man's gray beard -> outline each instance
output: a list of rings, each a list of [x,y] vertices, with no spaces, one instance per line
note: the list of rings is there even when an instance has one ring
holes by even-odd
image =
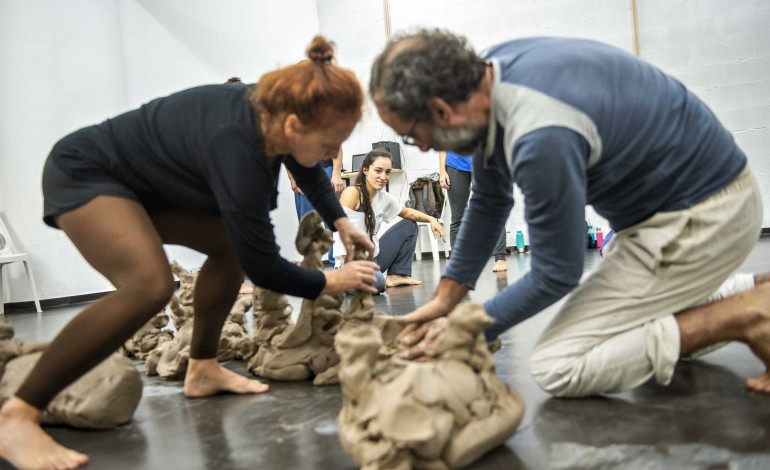
[[[448,129],[443,128],[433,125],[431,128],[431,135],[434,146],[437,150],[449,150],[462,155],[469,155],[474,153],[481,143],[485,141],[487,128],[485,127],[464,127]]]

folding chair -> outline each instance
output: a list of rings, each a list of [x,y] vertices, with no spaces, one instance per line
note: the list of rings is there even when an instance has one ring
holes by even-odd
[[[4,314],[3,285],[3,269],[6,265],[19,262],[23,263],[31,290],[34,297],[34,302],[38,313],[42,313],[42,309],[40,303],[29,261],[27,253],[23,252],[19,253],[14,250],[14,244],[11,235],[4,222],[3,214],[0,214],[0,315]]]

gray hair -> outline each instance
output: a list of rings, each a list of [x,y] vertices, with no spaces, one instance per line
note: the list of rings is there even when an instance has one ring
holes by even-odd
[[[415,33],[398,35],[376,59],[372,67],[370,85],[370,92],[376,101],[406,120],[428,121],[430,116],[427,106],[428,100],[434,97],[441,98],[451,105],[467,100],[471,92],[477,89],[485,71],[485,61],[475,53],[465,38],[440,29],[421,29]]]

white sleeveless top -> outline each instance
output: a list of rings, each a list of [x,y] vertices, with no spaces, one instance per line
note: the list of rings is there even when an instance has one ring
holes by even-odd
[[[389,223],[400,213],[403,207],[392,195],[385,191],[378,191],[372,202],[372,207],[375,219],[375,223],[373,241],[375,248],[374,256],[376,257],[379,251],[379,244],[377,235],[381,227],[383,221]],[[354,225],[364,232],[366,232],[365,215],[363,211],[358,211],[342,206],[346,215]],[[334,240],[333,253],[336,261],[335,266],[341,265],[344,258],[347,254],[346,248],[341,241],[338,232],[333,232]]]

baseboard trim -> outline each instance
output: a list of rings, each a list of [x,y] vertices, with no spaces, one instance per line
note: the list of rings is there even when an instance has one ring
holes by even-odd
[[[63,297],[58,298],[44,299],[40,301],[41,307],[44,312],[48,309],[92,302],[114,291],[101,292]],[[11,313],[20,313],[35,312],[35,302],[31,300],[29,301],[5,303],[4,308],[6,314]],[[176,287],[179,288],[181,282],[175,281]]]
[[[40,300],[41,307],[44,311],[49,308],[68,306],[91,302],[97,300],[110,292],[95,293],[57,298]],[[4,304],[5,313],[35,312],[35,306],[34,301],[26,301],[24,302],[13,302]],[[770,236],[770,227],[762,227],[760,235],[762,238]],[[423,252],[424,257],[432,257],[432,252]],[[324,266],[332,266],[327,260],[323,260]],[[512,251],[510,247],[505,247],[513,253],[515,253],[515,246]],[[444,258],[442,249],[438,258]],[[177,280],[177,287],[180,285]]]
[[[46,309],[92,302],[111,292],[101,292],[97,293],[87,294],[49,299],[44,299],[40,301],[41,307],[44,313]],[[23,313],[35,311],[35,305],[34,301],[26,301],[22,302],[13,302],[4,304],[5,313]]]

